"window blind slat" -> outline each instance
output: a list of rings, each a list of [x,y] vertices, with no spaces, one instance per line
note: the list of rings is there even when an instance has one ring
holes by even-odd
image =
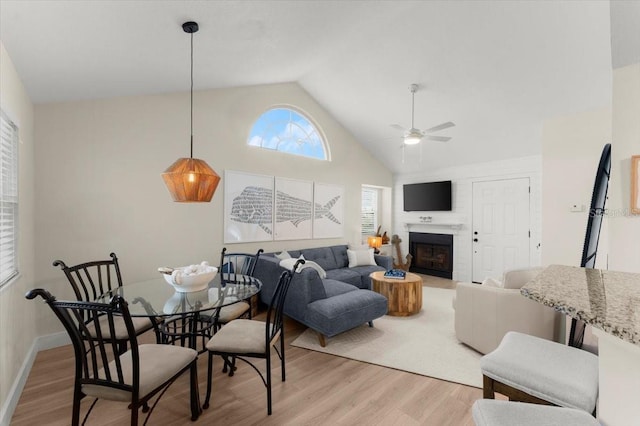
[[[12,278],[18,274],[17,239],[18,232],[17,228],[18,206],[18,130],[14,123],[7,117],[4,111],[0,111],[0,286],[4,285]]]

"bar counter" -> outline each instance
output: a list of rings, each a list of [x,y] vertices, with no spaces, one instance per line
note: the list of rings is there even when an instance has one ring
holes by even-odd
[[[550,265],[533,280],[521,288],[521,294],[576,319],[581,320],[594,327],[635,345],[640,345],[640,274],[557,265]]]
[[[599,422],[604,426],[640,426],[640,405],[637,400],[640,393],[640,274],[557,265],[550,265],[533,280],[521,288],[521,294],[565,314],[570,317],[581,320],[594,327],[594,334],[598,339],[599,373],[599,396],[597,414]]]

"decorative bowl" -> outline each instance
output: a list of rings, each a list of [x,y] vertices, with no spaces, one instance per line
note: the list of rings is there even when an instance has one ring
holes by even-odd
[[[218,268],[210,266],[203,267],[201,266],[197,269],[197,273],[193,271],[193,265],[175,268],[171,275],[163,273],[163,277],[168,283],[174,287],[176,291],[182,293],[200,291],[206,289],[209,283],[216,275],[218,271]]]

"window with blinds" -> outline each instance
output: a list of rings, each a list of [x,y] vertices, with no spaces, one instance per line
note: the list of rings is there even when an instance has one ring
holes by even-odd
[[[361,231],[362,241],[366,241],[368,236],[375,235],[379,222],[379,214],[378,210],[379,202],[378,203],[379,195],[379,189],[370,187],[362,187],[361,218]]]
[[[18,212],[18,127],[6,116],[4,112],[0,110],[0,286],[4,285],[12,278],[18,274],[17,255],[17,232]]]

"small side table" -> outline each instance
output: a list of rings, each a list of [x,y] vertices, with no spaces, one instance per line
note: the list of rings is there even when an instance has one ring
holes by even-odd
[[[384,271],[379,271],[369,274],[372,281],[372,290],[381,294],[388,299],[388,311],[387,315],[396,316],[409,316],[420,312],[422,305],[422,278],[416,274],[407,272],[404,279],[393,279],[384,277]]]

